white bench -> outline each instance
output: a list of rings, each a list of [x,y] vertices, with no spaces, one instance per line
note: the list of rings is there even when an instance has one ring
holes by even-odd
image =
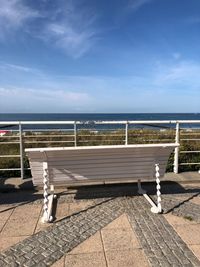
[[[44,190],[44,209],[43,222],[49,222],[53,219],[51,215],[54,192],[54,186],[59,185],[67,185],[89,183],[106,183],[106,181],[122,182],[131,181],[138,181],[138,192],[144,195],[151,205],[151,212],[158,213],[162,212],[161,205],[160,178],[164,175],[168,159],[174,148],[178,146],[178,144],[143,144],[141,145],[137,145],[101,146],[73,147],[45,148],[37,148],[25,149],[29,159],[32,174],[33,184],[36,186],[43,186]],[[151,179],[155,177],[156,179],[157,187],[157,204],[154,203],[141,187],[140,180],[143,179]],[[48,190],[49,186],[51,190],[50,196],[48,196]]]

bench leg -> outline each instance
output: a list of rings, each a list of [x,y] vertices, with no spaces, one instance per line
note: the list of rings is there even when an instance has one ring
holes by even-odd
[[[43,194],[44,198],[44,202],[43,213],[42,222],[45,223],[50,222],[54,219],[53,218],[51,215],[53,202],[53,195],[48,196],[48,166],[46,162],[44,162],[43,165],[43,180],[44,188],[43,186],[44,192]]]
[[[141,182],[142,181],[138,180],[138,193],[143,195],[147,201],[151,204],[152,208],[151,206],[151,211],[154,213],[160,213],[162,212],[161,203],[161,202],[160,181],[159,176],[160,178],[159,171],[159,166],[157,163],[155,166],[156,173],[157,193],[157,205],[155,204],[151,198],[147,195],[145,189],[144,191],[142,187],[141,186]]]
[[[141,184],[141,180],[139,179],[138,179],[138,193],[144,195],[142,194],[146,194],[146,191],[142,188]]]
[[[160,181],[159,176],[160,178],[159,169],[159,164],[155,164],[156,177],[156,181],[157,187],[156,185],[157,193],[157,206],[153,206],[151,209],[152,212],[155,213],[160,213],[162,212],[161,201],[161,195],[160,188],[161,190]]]

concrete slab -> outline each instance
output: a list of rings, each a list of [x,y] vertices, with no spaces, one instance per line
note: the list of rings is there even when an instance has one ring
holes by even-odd
[[[195,204],[200,205],[200,196],[197,196],[195,197],[189,201]]]
[[[41,220],[41,215],[37,222],[34,232],[34,234],[39,232],[40,231],[44,230],[52,225],[48,223],[42,223]]]
[[[131,230],[131,227],[127,217],[126,214],[123,214],[105,227],[104,226],[104,230],[114,229],[121,228],[126,228],[130,230]]]
[[[133,231],[123,228],[119,228],[117,229],[101,230],[103,242],[104,247],[105,251],[112,250],[126,250],[130,249],[139,248],[141,247]]]
[[[182,225],[189,225],[196,224],[196,222],[195,221],[191,221],[185,218],[174,215],[170,213],[169,214],[165,214],[164,216],[168,221],[171,225],[175,226]]]
[[[193,224],[189,225],[174,225],[175,230],[176,230],[179,235],[183,240],[184,241],[189,245],[200,245],[200,224]]]
[[[1,232],[4,226],[11,215],[13,211],[13,209],[11,209],[9,210],[1,211],[0,214],[0,232]]]
[[[56,220],[59,220],[67,216],[69,216],[69,203],[59,203],[61,204],[57,205],[56,210]]]
[[[37,218],[40,214],[42,209],[42,205],[22,205],[17,207],[16,207],[13,212],[10,218],[12,220],[18,219],[23,220]]]
[[[69,205],[69,215],[71,215],[75,213],[80,212],[82,210],[84,210],[93,205],[95,203],[92,201],[81,201],[83,202],[79,202],[75,203],[77,202],[71,203]]]
[[[140,249],[133,249],[135,250],[130,249],[128,250],[112,250],[106,251],[106,257],[108,265],[108,267],[148,267],[149,265],[145,256],[142,250]]]
[[[6,237],[15,237],[24,236],[28,236],[33,234],[37,224],[38,218],[33,218],[30,217],[26,218],[22,218],[24,219],[19,218],[15,219],[9,219],[3,229],[0,235]]]
[[[70,267],[106,267],[106,262],[105,257],[103,252],[94,252],[92,253],[79,254],[75,254],[71,255],[71,254],[66,255],[65,262],[65,266]]]
[[[88,253],[99,252],[103,252],[103,246],[101,237],[100,232],[99,230],[98,232],[82,243],[72,250],[69,254],[79,254]]]

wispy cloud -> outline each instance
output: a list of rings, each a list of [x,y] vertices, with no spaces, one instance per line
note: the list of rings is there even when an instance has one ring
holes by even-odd
[[[97,40],[98,31],[95,25],[97,17],[94,11],[79,1],[63,1],[59,0],[54,3],[54,8],[50,5],[49,1],[43,2],[42,8],[35,9],[27,5],[27,2],[20,0],[0,0],[0,39],[3,40],[11,33],[15,32],[20,29],[22,33],[28,33],[33,37],[41,39],[57,49],[60,49],[72,57],[76,58],[80,57],[90,50]]]
[[[34,112],[36,111],[35,107],[37,106],[37,111],[44,112],[51,112],[53,107],[53,109],[61,112],[70,111],[74,112],[79,111],[84,107],[91,101],[91,97],[86,93],[76,92],[65,90],[61,90],[41,89],[40,90],[32,88],[14,87],[0,87],[0,96],[1,100],[0,111],[5,113],[6,107],[10,106],[13,113],[14,112]]]
[[[200,90],[200,79],[199,81],[200,66],[199,64],[195,62],[186,61],[182,61],[180,62],[168,65],[164,65],[160,64],[157,67],[157,71],[155,77],[155,84],[162,86],[166,86],[167,85],[173,88],[174,87],[179,89],[178,85],[183,89],[187,87],[189,91],[191,88]]]
[[[0,69],[3,70],[18,72],[32,73],[35,74],[41,75],[42,73],[42,71],[38,69],[22,65],[12,64],[1,61],[0,62]]]
[[[32,8],[26,5],[23,1],[19,0],[0,0],[0,38],[3,39],[8,34],[12,31],[20,28],[29,20],[39,17],[40,15],[39,11],[35,10]]]
[[[69,55],[75,58],[81,57],[84,54],[92,47],[97,39],[97,30],[95,26],[96,18],[97,18],[94,12],[86,7],[80,6],[74,1],[69,1],[64,4],[58,1],[59,4],[57,8],[54,12],[54,16],[48,16],[50,19],[47,20],[41,33],[44,40],[52,44],[66,52]]]
[[[154,0],[130,0],[129,4],[129,8],[131,8],[133,10],[137,10],[143,6],[153,1]]]

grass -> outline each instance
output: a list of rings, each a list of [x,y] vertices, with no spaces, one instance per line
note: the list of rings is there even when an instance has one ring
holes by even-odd
[[[193,221],[193,218],[190,216],[184,216],[184,219],[191,221]]]

